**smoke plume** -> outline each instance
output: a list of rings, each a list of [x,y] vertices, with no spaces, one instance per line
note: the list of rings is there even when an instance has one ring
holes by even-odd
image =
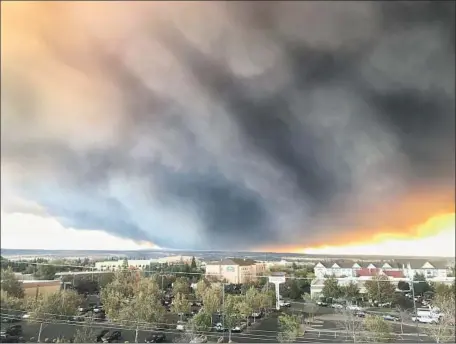
[[[420,221],[454,203],[455,127],[455,2],[424,2],[171,2],[96,2],[2,3],[2,180],[14,194],[36,203],[65,226],[83,229],[102,229],[117,236],[142,241],[150,241],[162,247],[204,249],[246,249],[277,245],[318,245],[330,238],[410,225],[410,221]],[[422,211],[416,213],[405,205],[418,194]],[[6,210],[17,211],[18,205],[2,199]]]

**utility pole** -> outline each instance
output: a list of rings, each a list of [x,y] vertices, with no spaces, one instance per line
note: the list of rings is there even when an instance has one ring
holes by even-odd
[[[224,306],[225,300],[225,283],[222,283],[222,320],[223,340],[225,337],[225,310]]]
[[[417,313],[415,297],[414,282],[415,284],[414,278],[414,274],[409,263],[408,270],[410,284],[410,288],[412,292],[414,314],[415,317],[417,317]],[[416,333],[419,338],[418,320],[415,321],[416,325]]]

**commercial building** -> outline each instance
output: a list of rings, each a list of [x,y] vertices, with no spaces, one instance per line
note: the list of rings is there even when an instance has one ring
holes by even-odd
[[[60,291],[62,287],[62,284],[60,280],[22,280],[25,296],[35,297],[39,295],[53,293]]]
[[[217,279],[228,283],[239,284],[254,280],[258,277],[264,275],[266,268],[265,263],[261,263],[250,259],[228,258],[220,261],[212,262],[206,264],[206,277]]]
[[[127,263],[129,268],[142,270],[147,270],[151,264],[167,264],[171,265],[184,264],[191,264],[193,256],[187,256],[178,255],[172,256],[163,257],[156,259],[145,259],[137,260],[127,259]],[[95,269],[99,271],[114,271],[120,269],[123,265],[125,260],[109,260],[107,261],[100,261],[95,263]],[[195,260],[198,265],[199,261],[195,258]]]

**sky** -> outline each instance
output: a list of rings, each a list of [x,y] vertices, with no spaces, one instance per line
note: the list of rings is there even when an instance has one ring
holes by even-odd
[[[455,255],[454,211],[455,207],[455,2],[267,2],[2,2],[1,15],[1,220],[2,248],[83,249],[128,249],[155,248],[226,250],[273,250],[314,253],[379,251],[389,254],[413,253],[431,255]]]

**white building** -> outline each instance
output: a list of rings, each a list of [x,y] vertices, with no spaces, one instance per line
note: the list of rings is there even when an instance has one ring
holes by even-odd
[[[150,259],[134,260],[128,259],[127,262],[129,268],[144,270],[148,269],[151,264],[191,264],[193,256],[184,256],[179,255],[175,256],[169,256],[156,259]],[[114,271],[120,269],[124,263],[124,260],[109,260],[107,261],[100,261],[95,263],[95,269],[101,271]],[[195,260],[198,265],[199,261],[195,258]]]
[[[444,262],[434,262],[415,259],[417,260],[403,261],[398,260],[383,262],[364,262],[342,261],[322,261],[317,263],[314,268],[316,278],[324,278],[328,276],[343,277],[356,277],[360,275],[367,275],[366,270],[375,270],[379,273],[388,275],[392,277],[405,277],[410,278],[417,274],[423,274],[427,279],[438,278],[447,278],[451,268]]]
[[[101,271],[114,271],[119,269],[123,266],[124,262],[124,260],[118,260],[116,261],[104,261],[96,262],[95,265],[95,269]],[[151,264],[151,260],[127,260],[128,266],[130,268],[146,270]]]

